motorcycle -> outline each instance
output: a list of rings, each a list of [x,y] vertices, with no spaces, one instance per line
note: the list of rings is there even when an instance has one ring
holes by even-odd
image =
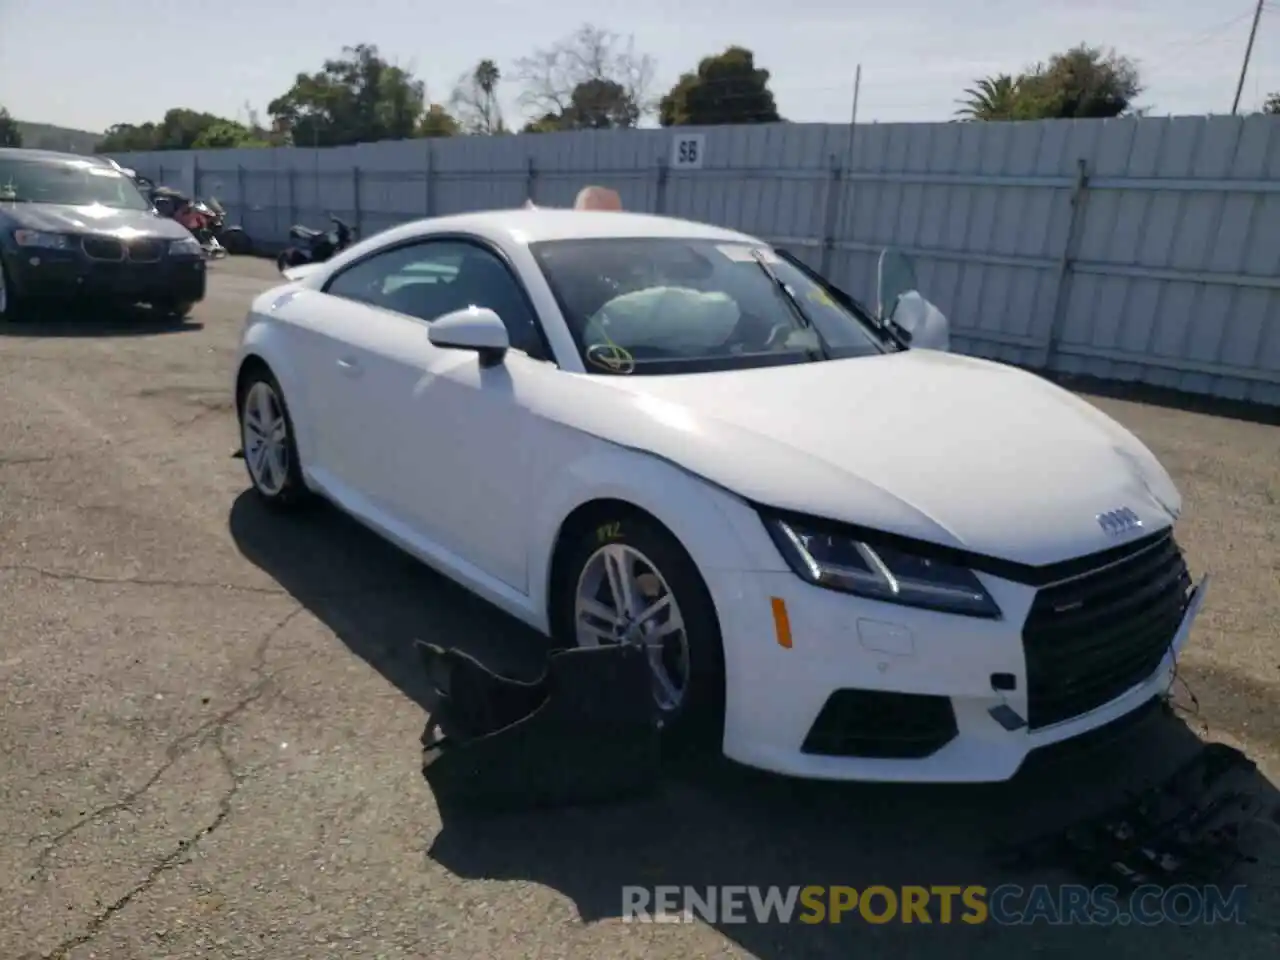
[[[198,241],[208,258],[217,259],[227,256],[228,252],[219,241],[218,234],[222,228],[224,215],[213,209],[206,201],[195,199],[190,204],[181,219]]]
[[[298,224],[291,227],[289,233],[291,238],[299,241],[300,245],[291,246],[282,251],[277,258],[277,267],[283,273],[286,269],[308,263],[318,263],[326,261],[352,244],[355,232],[346,223],[336,216],[330,215],[329,219],[335,227],[329,231],[320,231]]]
[[[214,206],[172,188],[160,186],[153,189],[150,193],[151,202],[159,215],[175,220],[187,228],[200,244],[207,258],[215,259],[227,256],[227,251],[217,239],[226,215],[214,200]]]
[[[251,253],[252,243],[242,226],[227,226],[226,221],[226,211],[215,197],[210,196],[202,205],[208,210],[209,220],[206,226],[213,240],[217,244],[228,254],[237,255]]]

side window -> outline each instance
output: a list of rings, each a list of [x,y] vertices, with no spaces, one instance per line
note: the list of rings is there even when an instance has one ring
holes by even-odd
[[[365,259],[334,276],[325,291],[329,294],[402,313],[428,323],[447,313],[473,306],[492,308],[503,320],[513,347],[540,359],[545,354],[534,317],[511,270],[494,254],[479,245],[459,240],[438,240],[402,247]]]

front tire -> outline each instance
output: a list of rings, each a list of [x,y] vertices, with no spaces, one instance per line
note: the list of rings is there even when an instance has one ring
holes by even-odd
[[[560,647],[593,646],[608,643],[635,643],[647,647],[653,679],[654,700],[663,728],[664,749],[681,756],[717,756],[722,749],[725,693],[723,650],[718,620],[710,594],[696,566],[679,542],[657,522],[625,509],[604,510],[570,536],[552,597],[551,615],[554,642]]]
[[[245,378],[238,400],[238,411],[244,460],[251,484],[262,501],[273,509],[291,508],[304,501],[307,493],[298,455],[293,424],[280,386],[270,371],[263,367],[252,372]]]
[[[278,270],[282,273],[288,268],[301,265],[309,261],[309,257],[296,247],[291,247],[281,252],[277,257],[277,264]]]
[[[247,234],[240,228],[230,228],[223,231],[219,241],[230,255],[245,255],[252,252],[252,244]]]
[[[153,305],[153,310],[158,317],[172,321],[180,321],[186,319],[194,308],[196,301],[162,301]]]
[[[21,319],[22,312],[16,289],[9,283],[7,272],[2,259],[0,259],[0,325],[15,322]]]

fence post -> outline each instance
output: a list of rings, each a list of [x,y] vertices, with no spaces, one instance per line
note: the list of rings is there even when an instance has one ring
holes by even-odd
[[[433,216],[433,192],[434,167],[433,160],[434,150],[432,142],[429,138],[426,143],[424,178],[424,218]]]
[[[286,171],[286,176],[288,203],[287,222],[285,226],[286,233],[299,219],[297,206],[296,187],[296,170],[290,165]]]
[[[242,164],[237,164],[236,171],[238,219],[242,228],[248,233],[248,223],[249,206],[247,196],[245,170]]]
[[[820,273],[829,278],[831,271],[831,264],[837,241],[835,234],[838,224],[840,189],[843,173],[838,156],[833,153],[830,160],[830,167],[825,190],[826,194],[824,200],[825,216],[821,241]]]
[[[1057,351],[1069,303],[1071,283],[1073,276],[1072,268],[1083,229],[1084,220],[1083,211],[1088,193],[1088,176],[1086,159],[1080,157],[1077,161],[1077,172],[1070,199],[1070,215],[1067,234],[1056,270],[1057,275],[1053,308],[1050,324],[1041,358],[1040,367],[1045,370],[1049,369]]]
[[[534,158],[531,156],[527,158],[526,181],[526,201],[531,202],[535,201],[535,188],[537,177],[537,171]]]
[[[191,153],[192,171],[192,193],[194,197],[201,197],[204,192],[201,185],[201,173],[199,159],[199,153]]]
[[[669,159],[665,156],[658,156],[657,165],[654,213],[661,215],[665,214],[666,206],[666,197],[669,179]]]
[[[361,192],[362,172],[359,164],[352,167],[352,175],[354,226],[357,238],[363,236]]]

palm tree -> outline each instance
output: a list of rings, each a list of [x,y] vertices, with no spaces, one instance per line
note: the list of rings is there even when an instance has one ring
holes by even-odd
[[[961,104],[955,116],[968,120],[992,121],[1014,119],[1020,102],[1021,80],[1009,74],[999,74],[992,77],[980,78],[974,86],[965,90],[965,99],[956,102]]]
[[[456,84],[450,100],[450,104],[468,133],[485,135],[505,133],[506,129],[496,91],[501,80],[501,73],[495,62],[489,59],[483,59],[471,70],[465,73]]]

